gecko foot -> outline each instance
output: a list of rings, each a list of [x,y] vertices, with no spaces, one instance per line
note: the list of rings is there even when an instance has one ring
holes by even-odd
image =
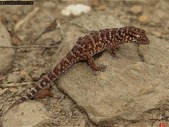
[[[111,50],[111,55],[114,56],[112,57],[116,59],[120,58],[120,57],[116,55],[116,53],[119,49],[119,47],[117,47]]]
[[[94,75],[97,71],[101,71],[104,72],[107,66],[102,64],[98,66],[97,66],[93,69],[94,73]]]
[[[111,54],[113,58],[117,59],[121,58],[119,56],[114,53]]]

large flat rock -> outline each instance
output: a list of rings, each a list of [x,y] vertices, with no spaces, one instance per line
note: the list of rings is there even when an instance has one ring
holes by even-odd
[[[169,49],[169,44],[163,40],[157,38],[152,36],[148,36],[151,41],[150,45],[140,45],[139,50],[144,57],[144,63],[138,54],[137,47],[131,44],[127,44],[121,45],[121,47],[117,54],[121,58],[117,59],[113,58],[107,50],[96,60],[97,65],[101,63],[107,65],[107,68],[105,72],[99,72],[94,76],[92,71],[85,62],[78,63],[73,66],[66,72],[57,80],[57,85],[69,95],[77,104],[79,106],[85,110],[92,121],[97,124],[103,126],[105,123],[107,126],[111,126],[115,119],[124,119],[130,121],[134,120],[138,120],[144,113],[158,107],[162,99],[165,100],[169,92],[168,88],[169,82],[168,78],[169,76]],[[119,27],[120,23],[111,16],[103,15],[100,18],[99,15],[92,15],[94,16],[83,17],[73,21],[74,23],[78,23],[84,27],[92,29],[100,29],[109,27]],[[72,48],[79,36],[83,36],[84,34],[81,29],[77,27],[72,25],[65,32],[65,38],[58,52],[54,58],[53,63],[58,63],[61,59]],[[95,26],[97,20],[97,28]]]
[[[4,74],[5,73],[11,68],[13,59],[14,59],[15,52],[14,49],[10,48],[0,48],[0,74]],[[4,25],[0,22],[0,46],[10,47],[11,45],[11,39],[9,34],[7,30]]]

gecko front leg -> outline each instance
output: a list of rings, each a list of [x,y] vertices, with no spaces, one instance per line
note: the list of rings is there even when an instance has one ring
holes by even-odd
[[[108,48],[111,53],[111,55],[115,58],[119,58],[116,54],[116,53],[119,48],[119,46],[116,46],[112,45],[114,46],[110,45],[109,44]]]
[[[83,55],[84,58],[87,62],[90,67],[94,72],[99,71],[105,71],[106,67],[105,65],[96,65],[94,61],[94,59],[89,53],[85,53],[84,57]]]

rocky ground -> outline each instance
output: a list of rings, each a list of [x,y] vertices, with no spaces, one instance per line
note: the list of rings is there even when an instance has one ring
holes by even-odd
[[[103,127],[165,127],[169,126],[168,118],[169,116],[169,62],[169,35],[169,14],[169,0],[158,0],[150,1],[144,0],[136,2],[126,0],[116,1],[104,1],[100,0],[81,1],[51,0],[49,1],[34,1],[34,6],[0,6],[0,99],[0,126],[7,127],[19,126],[23,127],[27,126],[40,127],[67,127],[94,127],[98,126]],[[14,107],[4,115],[3,114],[12,103],[25,93],[27,89],[33,87],[41,78],[47,74],[54,65],[60,61],[73,46],[79,37],[87,34],[92,31],[106,28],[126,26],[127,25],[133,25],[145,29],[151,42],[149,45],[142,45],[137,47],[132,44],[126,44],[122,45],[117,53],[118,59],[112,58],[108,50],[96,57],[96,64],[102,63],[107,66],[106,72],[99,72],[95,75],[85,62],[79,63],[73,66],[66,72],[53,84],[51,90],[54,96],[41,99],[31,100]],[[78,16],[64,16],[60,13],[66,6],[75,3],[80,3],[90,6],[91,10],[86,14],[81,14]]]

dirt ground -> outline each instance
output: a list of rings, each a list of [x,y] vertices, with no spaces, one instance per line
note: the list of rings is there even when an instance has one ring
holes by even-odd
[[[52,24],[53,19],[57,18],[57,22],[62,26],[62,24],[66,24],[63,29],[66,30],[66,27],[69,27],[69,22],[77,17],[75,16],[70,16],[66,17],[61,14],[61,10],[68,5],[71,4],[79,3],[88,5],[92,7],[92,9],[88,14],[102,12],[102,13],[109,14],[118,19],[122,24],[127,25],[131,25],[138,26],[147,30],[149,35],[153,35],[160,39],[169,40],[169,14],[168,16],[169,8],[169,0],[143,0],[139,1],[123,0],[116,1],[106,0],[84,0],[86,1],[78,0],[50,0],[46,1],[35,0],[33,6],[16,6],[12,5],[10,6],[6,6],[0,5],[0,19],[11,34],[12,40],[12,45],[19,48],[15,48],[15,58],[12,64],[11,69],[4,74],[0,74],[0,91],[2,91],[0,97],[0,117],[1,117],[6,108],[19,97],[24,94],[24,90],[25,91],[33,86],[50,70],[53,65],[51,65],[52,56],[56,53],[59,46],[61,44],[64,37],[64,35],[62,39],[62,33],[59,28],[55,28],[55,24]],[[75,127],[86,126],[95,127],[97,125],[91,121],[86,113],[77,106],[69,96],[62,92],[58,89],[54,94],[52,98],[48,97],[41,99],[37,99],[37,101],[45,105],[45,107],[53,121],[46,121],[36,126],[46,126],[50,127],[57,126],[77,126]],[[50,34],[51,38],[46,37],[45,34],[51,31],[54,28],[58,30],[58,35],[51,35]],[[54,83],[52,87],[57,87]],[[78,17],[83,16],[87,14],[83,14]],[[1,120],[0,126],[3,126]],[[140,126],[143,124],[141,123],[137,125]]]

